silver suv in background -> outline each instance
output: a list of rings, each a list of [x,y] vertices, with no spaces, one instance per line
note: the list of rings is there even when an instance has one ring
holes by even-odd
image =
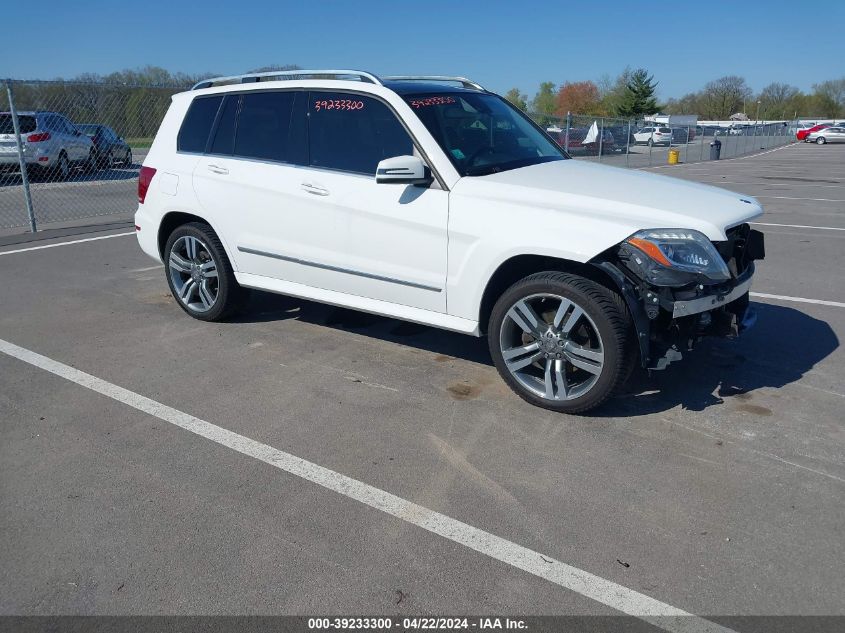
[[[18,113],[21,138],[28,172],[35,177],[46,174],[58,179],[67,179],[73,167],[93,168],[96,163],[96,151],[90,138],[84,134],[64,116],[58,113],[38,111],[26,111]],[[18,153],[12,117],[9,112],[0,112],[0,171],[17,171],[19,167]]]

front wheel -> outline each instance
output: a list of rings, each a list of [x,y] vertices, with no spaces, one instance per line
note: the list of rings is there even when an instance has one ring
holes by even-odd
[[[826,139],[823,137],[819,137],[816,139],[816,143],[820,145],[822,145],[826,143]]]
[[[234,276],[233,270],[220,241],[210,226],[196,221],[178,227],[168,238],[164,253],[169,287],[180,307],[192,317],[206,321],[220,321],[231,315],[241,304],[243,293]]]
[[[580,276],[557,272],[544,272],[532,275],[511,286],[498,300],[491,314],[488,332],[489,348],[496,367],[504,380],[518,395],[531,404],[556,411],[570,413],[581,413],[601,405],[624,381],[635,359],[630,341],[632,326],[623,300],[619,295],[598,284]]]

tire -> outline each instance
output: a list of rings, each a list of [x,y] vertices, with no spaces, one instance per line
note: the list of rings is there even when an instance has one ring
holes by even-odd
[[[132,151],[128,148],[126,151],[124,158],[124,165],[128,167],[131,167],[133,163]]]
[[[61,151],[56,165],[52,171],[53,178],[58,181],[66,181],[70,176],[71,170],[69,161],[65,152]]]
[[[97,155],[96,150],[91,149],[87,159],[83,165],[84,172],[89,174],[94,173],[98,170],[98,166]]]
[[[597,407],[615,392],[630,374],[632,365],[636,360],[636,346],[632,344],[633,329],[628,311],[621,296],[594,282],[573,274],[548,271],[534,274],[512,285],[497,301],[490,316],[488,331],[488,345],[495,365],[506,384],[522,398],[533,405],[555,411],[574,414],[583,413]]]
[[[825,137],[818,137],[815,142],[819,145],[823,145],[827,142],[826,141]]]
[[[654,145],[653,139],[649,138],[647,144],[650,148],[651,147]]]
[[[198,222],[191,222],[176,228],[168,238],[164,252],[166,276],[171,292],[179,306],[189,315],[202,321],[221,321],[232,315],[242,305],[245,294],[237,282],[230,263],[221,242],[209,225]]]

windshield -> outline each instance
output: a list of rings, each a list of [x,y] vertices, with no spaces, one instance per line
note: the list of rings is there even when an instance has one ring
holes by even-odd
[[[546,162],[567,159],[567,155],[521,112],[498,96],[484,93],[444,93],[405,96],[406,100],[446,153],[462,176],[480,176]]]

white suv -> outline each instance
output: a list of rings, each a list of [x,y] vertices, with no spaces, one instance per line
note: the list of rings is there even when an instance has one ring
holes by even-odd
[[[365,72],[321,70],[268,73],[203,81],[192,90],[175,96],[140,172],[136,231],[142,250],[165,264],[167,281],[180,306],[193,317],[208,321],[224,319],[241,305],[243,288],[254,288],[334,304],[478,336],[487,335],[493,360],[506,383],[528,402],[557,411],[582,412],[599,405],[625,381],[636,364],[660,370],[706,334],[735,335],[753,320],[747,301],[755,260],[763,257],[762,235],[746,223],[763,213],[757,200],[724,190],[647,173],[573,160],[519,109],[467,79],[439,77],[379,77]]]
[[[635,144],[644,143],[650,146],[655,145],[662,145],[671,146],[673,136],[671,128],[665,127],[646,127],[636,131],[633,135]]]

